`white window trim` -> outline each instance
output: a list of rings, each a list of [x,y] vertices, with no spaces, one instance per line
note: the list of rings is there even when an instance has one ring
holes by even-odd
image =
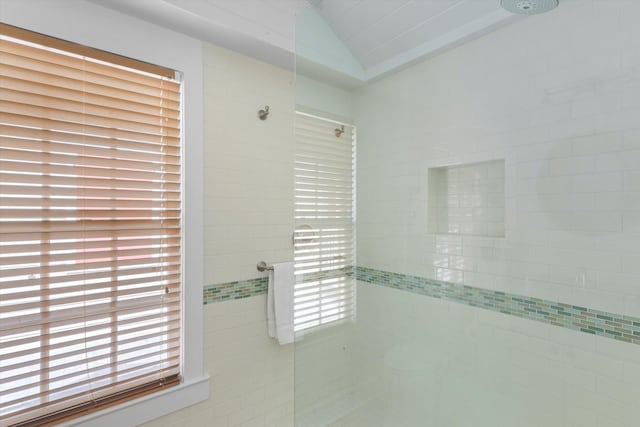
[[[184,274],[183,278],[182,371],[183,382],[178,386],[119,405],[67,422],[62,426],[131,426],[140,424],[208,399],[209,392],[208,377],[203,370],[203,244],[203,119],[203,87],[202,42],[82,0],[31,1],[13,0],[0,0],[0,20],[8,24],[177,70],[183,74],[183,135],[183,201]]]

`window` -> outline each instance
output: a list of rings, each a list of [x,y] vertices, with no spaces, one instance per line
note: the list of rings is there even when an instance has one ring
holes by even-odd
[[[38,425],[92,410],[180,382],[181,225],[181,159],[180,114],[181,86],[173,71],[7,26],[0,25],[0,355],[0,425]]]
[[[294,302],[294,327],[298,331],[352,317],[354,313],[354,297],[355,289],[352,271],[354,264],[354,211],[354,144],[355,132],[353,127],[302,113],[296,113],[295,195],[294,257],[296,280]]]

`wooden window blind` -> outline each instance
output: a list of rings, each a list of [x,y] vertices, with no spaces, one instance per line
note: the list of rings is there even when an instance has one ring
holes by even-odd
[[[302,113],[296,113],[295,196],[294,266],[296,278],[294,297],[294,328],[298,331],[344,319],[349,319],[355,314],[354,305],[355,286],[352,271],[354,264],[354,199],[355,133],[353,127]],[[336,130],[345,131],[337,137]]]
[[[128,59],[4,25],[0,30],[0,425],[45,425],[179,382],[180,369],[181,213],[181,85],[172,72]]]

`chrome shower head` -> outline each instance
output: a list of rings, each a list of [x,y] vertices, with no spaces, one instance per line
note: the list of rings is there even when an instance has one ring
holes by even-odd
[[[555,8],[559,5],[559,0],[501,0],[501,6],[508,11],[514,13],[518,14],[531,15],[543,13],[551,10]]]

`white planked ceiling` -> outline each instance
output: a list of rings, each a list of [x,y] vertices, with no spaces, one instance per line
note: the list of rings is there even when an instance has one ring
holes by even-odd
[[[498,0],[320,0],[313,3],[317,10],[365,69],[369,69],[412,49],[419,47],[425,43],[442,37],[453,31],[491,14],[497,14],[505,18],[511,17],[502,10]]]
[[[175,30],[194,37],[230,48],[280,66],[292,68],[295,53],[296,15],[309,3],[364,70],[361,74],[348,76],[362,82],[381,76],[426,56],[436,54],[512,21],[514,16],[501,9],[498,0],[134,0],[88,0],[94,3],[120,11]],[[317,64],[321,66],[331,68],[331,64]],[[298,28],[299,33],[306,28]]]

